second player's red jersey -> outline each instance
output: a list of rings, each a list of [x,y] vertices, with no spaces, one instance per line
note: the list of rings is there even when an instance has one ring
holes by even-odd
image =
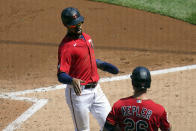
[[[165,110],[162,105],[157,104],[151,100],[140,100],[130,97],[125,98],[121,99],[114,104],[111,111],[108,116],[107,119],[108,122],[113,125],[117,125],[118,124],[122,131],[158,131],[158,127],[159,128],[164,131],[167,131],[170,127],[170,125],[168,121],[167,120],[167,114]]]
[[[65,37],[62,41],[59,47],[58,54],[58,72],[64,72],[71,76],[71,77],[80,79],[85,81],[85,83],[81,83],[82,85],[86,85],[87,83],[96,82],[99,80],[99,76],[97,72],[97,68],[96,61],[94,53],[93,44],[91,39],[90,36],[84,33],[82,35],[85,37],[77,39],[76,40],[68,36]]]

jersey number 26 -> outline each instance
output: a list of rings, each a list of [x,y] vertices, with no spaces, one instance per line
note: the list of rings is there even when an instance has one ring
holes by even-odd
[[[128,118],[124,120],[124,124],[128,125],[126,126],[125,127],[125,131],[147,131],[148,127],[149,127],[147,122],[143,120],[139,120],[135,122],[135,121],[130,118]]]

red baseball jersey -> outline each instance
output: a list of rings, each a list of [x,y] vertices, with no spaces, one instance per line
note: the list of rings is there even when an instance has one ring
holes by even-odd
[[[85,81],[85,83],[81,83],[82,85],[86,85],[87,83],[96,82],[99,80],[99,74],[98,76],[96,61],[93,46],[93,44],[90,36],[84,33],[83,34],[84,38],[74,39],[68,36],[64,36],[66,37],[64,38],[59,46],[58,55],[58,72],[64,72],[71,76],[71,77],[80,79]]]
[[[136,99],[132,97],[129,97],[121,99],[114,104],[111,111],[108,116],[107,119],[108,122],[113,125],[118,125],[121,129],[123,131],[158,131],[158,127],[159,128],[163,131],[167,131],[170,127],[170,125],[168,121],[167,120],[167,114],[163,106],[157,104],[151,100],[142,100]]]

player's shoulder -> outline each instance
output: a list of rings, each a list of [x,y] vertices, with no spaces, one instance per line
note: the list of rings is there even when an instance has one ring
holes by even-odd
[[[164,109],[163,105],[160,104],[155,102],[156,101],[151,100],[150,99],[148,104],[154,109],[160,112],[164,112],[165,111],[165,107]]]
[[[91,39],[91,36],[88,34],[83,32],[82,34],[85,38],[90,39]]]
[[[66,36],[65,36],[62,40],[59,46],[59,47],[63,48],[64,47],[68,47],[73,44],[73,40]]]
[[[156,106],[162,108],[164,108],[162,105],[152,100],[150,101]]]
[[[129,100],[133,98],[129,97],[125,97],[123,98],[122,98],[118,100],[114,103],[114,106],[120,106],[126,103],[128,102],[126,101],[131,101]]]
[[[118,100],[122,102],[124,101],[127,101],[133,99],[132,96],[128,96],[130,97],[125,97]]]

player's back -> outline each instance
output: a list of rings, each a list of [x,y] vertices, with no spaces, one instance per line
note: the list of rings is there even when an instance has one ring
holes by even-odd
[[[121,99],[115,103],[112,110],[116,110],[113,112],[115,112],[116,120],[120,127],[122,131],[129,131],[127,130],[136,131],[158,131],[158,127],[159,128],[163,129],[164,127],[166,129],[169,123],[166,120],[164,124],[164,122],[166,115],[165,109],[161,105],[157,104],[151,100],[150,99],[146,100],[141,100],[130,97],[125,98]]]

